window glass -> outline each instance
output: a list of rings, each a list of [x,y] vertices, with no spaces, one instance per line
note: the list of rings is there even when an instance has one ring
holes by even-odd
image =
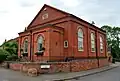
[[[91,51],[94,52],[95,52],[95,35],[92,31],[91,36]]]
[[[43,37],[41,36],[39,36],[37,43],[37,49],[38,53],[40,51],[42,51],[43,45]]]
[[[81,28],[78,30],[78,51],[83,51],[83,32]]]
[[[28,42],[27,38],[24,42],[24,53],[27,53],[28,51]]]
[[[100,51],[102,54],[103,50],[103,40],[101,36],[100,37]]]
[[[66,39],[64,42],[64,48],[68,48],[68,41]]]

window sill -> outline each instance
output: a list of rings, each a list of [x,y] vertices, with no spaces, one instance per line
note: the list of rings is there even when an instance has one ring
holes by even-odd
[[[95,48],[91,48],[91,52],[94,52],[92,53],[96,52],[96,49]]]
[[[39,51],[34,54],[38,56],[43,56],[44,52],[45,51]]]
[[[83,52],[85,50],[78,50],[79,52]]]
[[[92,51],[90,52],[95,53],[97,51]]]
[[[99,52],[102,54],[103,54],[103,52]]]
[[[29,53],[25,52],[21,54],[24,56],[28,56],[28,54]]]

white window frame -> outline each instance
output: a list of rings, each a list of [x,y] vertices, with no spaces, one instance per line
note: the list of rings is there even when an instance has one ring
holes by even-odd
[[[24,53],[28,53],[28,39],[25,39],[23,43],[23,51]],[[26,50],[27,50],[27,51],[26,52]]]
[[[68,48],[68,41],[66,39],[64,42],[64,48]]]
[[[95,43],[96,45],[95,40],[95,33],[93,32],[91,32],[91,52],[95,52],[96,50],[95,46],[96,47]],[[93,49],[94,49],[94,50],[93,51]]]
[[[41,52],[43,50],[39,50],[43,48],[44,39],[42,35],[40,35],[39,37],[38,35],[37,44],[37,52]],[[42,47],[40,49],[40,44],[42,44]]]
[[[78,32],[78,51],[84,51],[84,36],[83,29],[81,28],[79,28],[77,34]]]
[[[48,18],[48,13],[46,13],[42,15],[42,19],[44,20]]]
[[[104,37],[100,36],[100,53],[103,53],[104,47],[103,38]]]

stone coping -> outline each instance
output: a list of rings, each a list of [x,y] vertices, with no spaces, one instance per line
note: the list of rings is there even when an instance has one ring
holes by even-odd
[[[47,64],[45,65],[50,64],[54,64],[65,63],[69,63],[81,61],[89,61],[87,60],[91,61],[88,59],[83,59],[85,60],[80,59],[79,60],[75,60],[64,62],[66,61],[53,62],[49,62],[45,61],[41,62],[32,62],[28,61],[30,62],[25,62],[13,61],[6,61],[3,63],[11,63],[12,64],[13,63],[18,64],[16,63],[23,64]],[[98,59],[94,59],[92,60],[96,60]]]
[[[3,63],[9,63],[13,64],[11,63],[15,64],[13,63],[18,64],[16,63],[23,64],[53,64],[64,63],[68,63],[72,61],[66,62],[23,62],[11,61],[6,61]]]

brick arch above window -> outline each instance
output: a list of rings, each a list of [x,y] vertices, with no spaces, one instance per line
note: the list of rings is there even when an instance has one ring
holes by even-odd
[[[45,39],[45,35],[43,33],[39,33],[36,35],[38,39],[39,36],[43,36],[44,40]]]
[[[28,40],[29,43],[28,37],[24,37],[22,40],[22,45],[26,39],[27,40]]]
[[[28,37],[24,37],[21,42],[21,47],[23,50],[23,45],[25,40],[27,40],[29,44],[29,42]]]
[[[45,38],[44,34],[40,33],[35,35],[34,36],[34,43],[37,43],[38,38],[40,37],[38,36],[43,36],[45,42]]]
[[[78,35],[78,31],[81,30],[83,31],[83,37],[85,34],[83,26],[78,26],[77,29],[77,33]]]
[[[37,41],[39,37],[43,37],[43,40],[45,40],[45,38],[43,34],[38,34],[36,40]]]

